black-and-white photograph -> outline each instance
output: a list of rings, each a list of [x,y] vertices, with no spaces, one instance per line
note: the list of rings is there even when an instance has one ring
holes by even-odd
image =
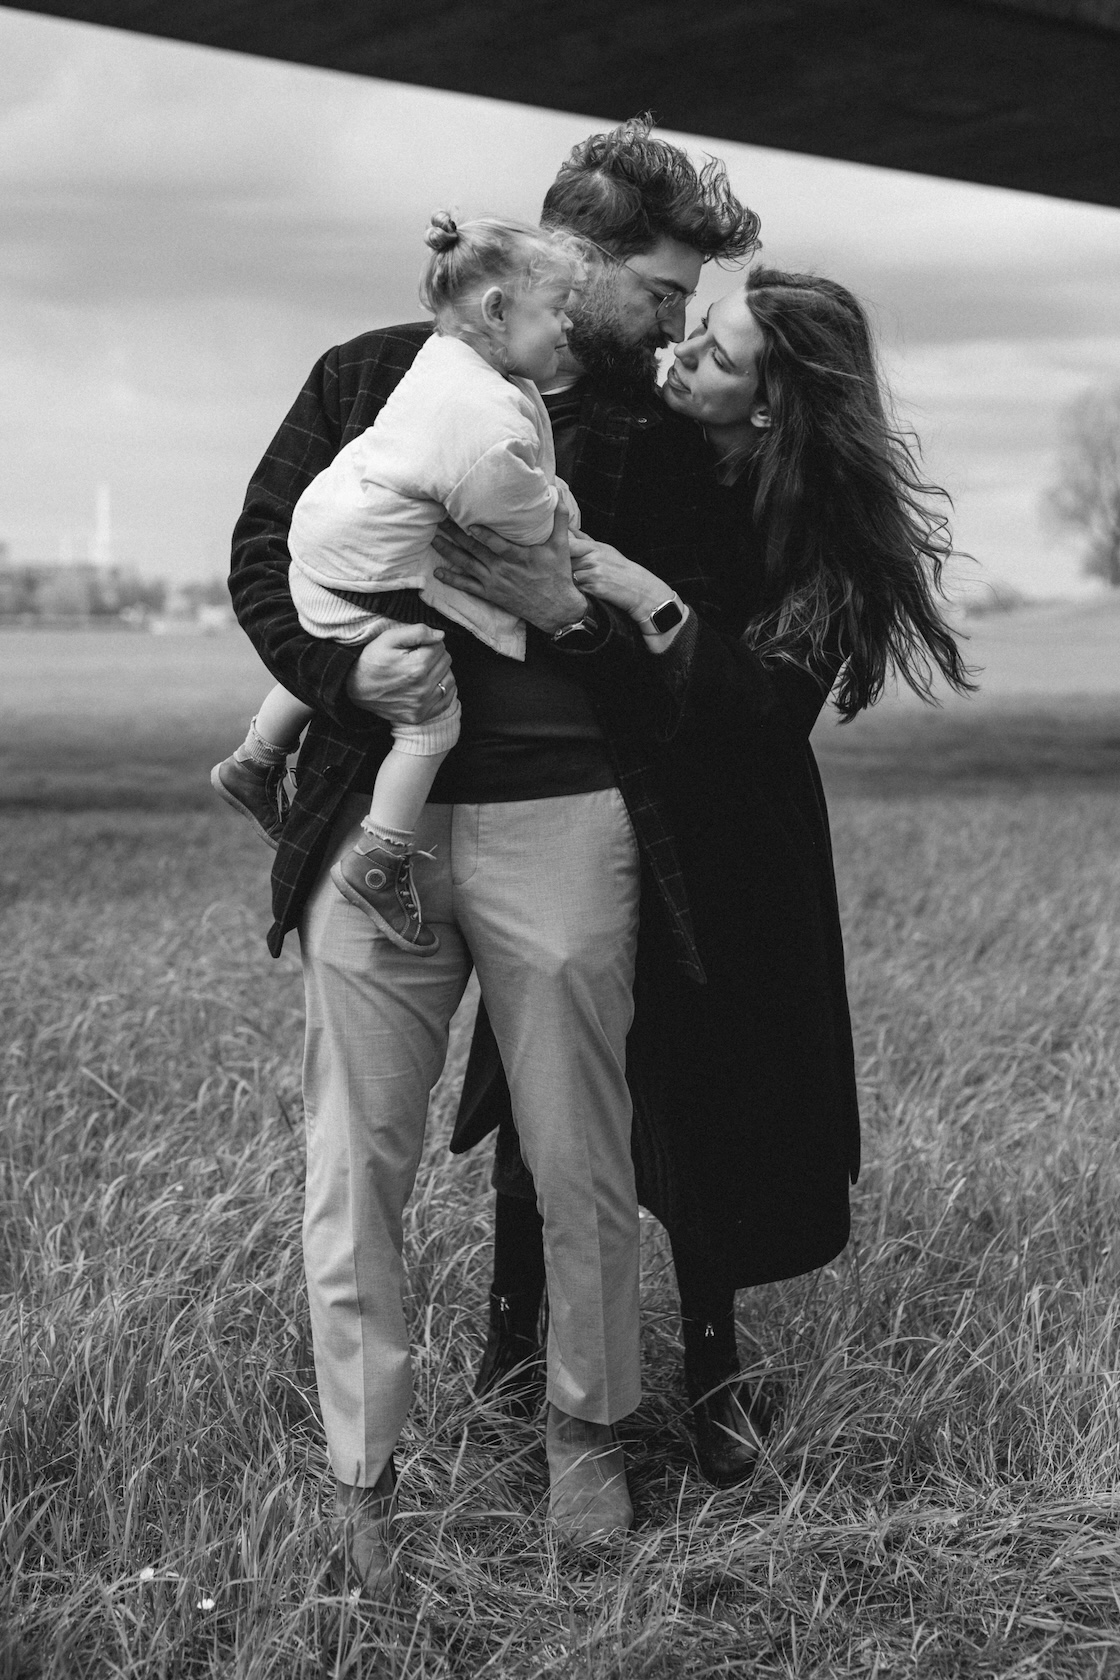
[[[386,5],[383,0],[77,0],[0,12],[0,1664],[1,1680],[1023,1680],[1120,1679],[1120,0],[723,0],[691,12],[657,1]]]

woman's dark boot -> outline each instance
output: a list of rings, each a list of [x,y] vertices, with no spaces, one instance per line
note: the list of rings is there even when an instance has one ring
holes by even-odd
[[[547,1320],[542,1219],[531,1197],[499,1190],[495,1199],[493,1283],[489,1295],[489,1327],[484,1355],[475,1380],[475,1397],[491,1395],[513,1416],[532,1418],[540,1407],[545,1385],[545,1359],[543,1327]],[[523,1167],[519,1168],[531,1190],[531,1181]],[[512,1133],[512,1147],[516,1149],[516,1133]]]
[[[732,1487],[750,1478],[757,1465],[765,1437],[773,1422],[773,1409],[760,1384],[740,1377],[734,1320],[733,1314],[706,1321],[682,1319],[685,1349],[685,1379],[699,1465],[705,1479],[718,1488]]]
[[[489,1300],[489,1329],[483,1357],[476,1378],[474,1392],[478,1398],[490,1395],[512,1416],[529,1419],[536,1414],[544,1397],[545,1379],[545,1352],[541,1333],[542,1299],[540,1292],[526,1294],[502,1294],[491,1288]]]

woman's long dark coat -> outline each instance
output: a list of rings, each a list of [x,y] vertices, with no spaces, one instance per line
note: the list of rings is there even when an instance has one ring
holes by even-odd
[[[839,661],[824,662],[815,675],[791,664],[762,661],[741,641],[720,634],[693,618],[665,660],[682,702],[663,760],[664,791],[672,817],[708,984],[696,987],[681,976],[653,894],[644,894],[635,990],[636,1014],[628,1045],[628,1079],[635,1102],[633,1145],[639,1200],[665,1224],[674,1239],[712,1258],[737,1287],[777,1280],[818,1268],[842,1250],[850,1234],[848,1191],[859,1170],[859,1125],[841,935],[826,805],[808,738]],[[459,1153],[501,1122],[507,1160],[513,1143],[506,1088],[489,1026],[481,1015],[452,1146]],[[738,613],[743,622],[759,601],[745,554]],[[745,515],[746,495],[723,492],[729,513]]]

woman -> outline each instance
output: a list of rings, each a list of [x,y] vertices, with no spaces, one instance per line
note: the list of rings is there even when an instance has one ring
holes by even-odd
[[[958,692],[972,687],[936,598],[951,539],[907,444],[886,419],[868,323],[859,302],[839,284],[818,278],[755,268],[742,289],[720,300],[676,355],[663,390],[667,405],[702,425],[715,458],[715,510],[738,561],[728,584],[733,637],[688,615],[669,647],[650,656],[677,707],[663,757],[664,780],[708,984],[697,988],[679,977],[654,905],[643,920],[627,1071],[635,1102],[633,1145],[640,1199],[669,1231],[681,1299],[685,1373],[702,1470],[718,1486],[750,1475],[768,1419],[767,1403],[740,1383],[734,1319],[735,1289],[815,1270],[841,1251],[849,1235],[848,1187],[858,1173],[859,1141],[853,1054],[826,808],[808,736],[830,691],[845,722],[879,698],[889,669],[930,700],[935,667]],[[537,1356],[542,1265],[538,1220],[505,1109],[494,1182],[499,1188],[490,1338],[476,1388],[525,1397],[524,1371]],[[669,590],[610,547],[573,543],[573,570],[580,588],[623,609]],[[496,1111],[477,1096],[489,1053],[483,1022],[453,1149],[469,1147]]]

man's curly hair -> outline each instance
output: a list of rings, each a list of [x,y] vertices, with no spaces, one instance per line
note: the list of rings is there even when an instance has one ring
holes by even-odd
[[[620,259],[646,251],[666,235],[695,249],[705,259],[745,259],[759,248],[760,218],[736,199],[722,161],[711,157],[699,171],[680,148],[652,137],[653,116],[648,112],[632,118],[612,130],[590,136],[574,148],[545,197],[541,221],[545,227],[565,229],[588,239]]]

